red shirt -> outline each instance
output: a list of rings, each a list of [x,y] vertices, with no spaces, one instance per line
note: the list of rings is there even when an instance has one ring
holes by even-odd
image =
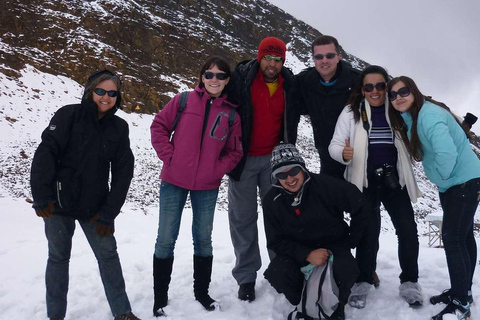
[[[253,125],[249,151],[248,156],[261,156],[271,154],[274,147],[280,143],[281,137],[281,129],[283,125],[284,112],[285,108],[285,102],[283,84],[283,79],[279,74],[279,84],[275,93],[271,97],[269,89],[264,80],[261,70],[259,70],[253,82],[251,94],[253,107]]]

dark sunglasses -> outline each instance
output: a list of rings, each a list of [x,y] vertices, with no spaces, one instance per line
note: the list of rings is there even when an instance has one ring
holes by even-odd
[[[315,60],[323,60],[324,58],[324,57],[330,60],[331,59],[336,58],[334,57],[338,55],[337,53],[328,53],[324,55],[322,54],[317,54],[313,56]]]
[[[226,73],[222,72],[218,73],[215,73],[208,71],[204,73],[204,74],[205,79],[212,80],[214,76],[218,79],[216,80],[226,80],[228,77]]]
[[[113,90],[107,91],[103,89],[99,88],[95,88],[94,91],[97,95],[101,96],[105,96],[103,95],[108,94],[109,97],[116,97],[118,95],[118,91]]]
[[[263,55],[263,59],[267,61],[275,60],[273,61],[277,62],[281,62],[282,61],[282,57],[278,56],[269,55],[265,55],[264,57]]]
[[[388,94],[389,100],[392,101],[396,100],[397,96],[399,95],[402,97],[407,97],[411,92],[409,88],[407,87],[403,87],[396,91],[390,91]]]
[[[282,180],[288,179],[286,178],[289,176],[293,177],[295,176],[302,170],[301,167],[298,166],[294,167],[286,172],[280,172],[275,175],[275,178]]]
[[[384,82],[379,82],[374,85],[371,83],[365,83],[363,86],[363,90],[366,92],[371,92],[375,89],[374,88],[378,90],[376,91],[384,91],[386,88],[386,83]]]

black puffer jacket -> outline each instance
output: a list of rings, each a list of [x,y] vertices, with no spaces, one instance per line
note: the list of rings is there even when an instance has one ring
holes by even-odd
[[[130,146],[128,124],[122,119],[115,115],[116,107],[112,108],[103,118],[98,119],[96,103],[90,101],[82,100],[82,104],[68,105],[59,109],[52,118],[49,125],[42,134],[42,141],[37,149],[33,160],[31,172],[31,181],[32,193],[34,200],[39,203],[49,200],[55,200],[55,214],[67,215],[80,219],[87,219],[94,215],[99,214],[103,223],[112,224],[124,203],[133,176],[134,158]],[[109,176],[111,170],[111,182],[109,187]],[[62,189],[57,188],[59,181]]]
[[[238,63],[232,74],[229,86],[228,99],[239,106],[236,111],[241,115],[242,131],[242,140],[244,156],[236,167],[229,175],[233,180],[238,180],[243,170],[249,150],[253,121],[253,106],[251,96],[251,88],[260,66],[257,60],[249,60]],[[283,84],[285,95],[285,111],[284,122],[282,130],[279,134],[281,141],[295,144],[297,136],[297,127],[300,116],[298,110],[297,105],[295,81],[293,73],[285,67],[282,67],[281,74],[284,80]]]
[[[348,100],[355,82],[358,78],[360,71],[352,68],[348,62],[341,60],[337,70],[337,83],[331,87],[327,87],[320,84],[320,75],[314,67],[309,68],[303,71],[296,76],[297,83],[300,95],[300,100],[299,104],[302,114],[309,114],[313,129],[315,145],[319,152],[322,163],[325,161],[330,163],[334,166],[340,164],[331,158],[328,152],[328,147],[333,136],[337,120]]]
[[[279,255],[285,255],[294,259],[301,265],[307,264],[306,259],[311,251],[318,248],[332,248],[337,247],[354,248],[362,236],[369,209],[360,191],[352,184],[340,179],[308,172],[310,179],[305,184],[300,206],[292,206],[294,195],[286,191],[278,184],[269,191],[262,202],[267,243],[267,247]],[[344,220],[344,211],[350,213],[351,218],[350,227]]]

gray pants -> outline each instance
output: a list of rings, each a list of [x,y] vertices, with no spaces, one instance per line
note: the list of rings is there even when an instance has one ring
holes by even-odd
[[[236,258],[236,263],[232,273],[238,284],[250,283],[255,281],[257,273],[261,266],[261,260],[258,242],[258,233],[257,222],[258,218],[257,203],[257,186],[259,187],[261,200],[265,196],[272,186],[271,179],[270,155],[263,156],[248,156],[246,162],[245,166],[239,181],[229,180],[228,201],[230,232]]]

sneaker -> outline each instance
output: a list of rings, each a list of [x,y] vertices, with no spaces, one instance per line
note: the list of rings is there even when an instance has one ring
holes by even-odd
[[[422,290],[420,286],[417,282],[413,282],[407,281],[402,283],[399,287],[399,295],[412,306],[419,306],[423,304],[423,299]]]
[[[470,304],[467,301],[466,305],[462,305],[461,302],[456,299],[453,299],[453,301],[449,302],[445,308],[439,313],[431,318],[433,319],[431,320],[441,320],[443,319],[443,315],[448,314],[455,314],[458,320],[470,320],[471,318]]]
[[[430,299],[430,303],[434,305],[438,304],[439,303],[447,304],[451,302],[451,300],[450,289],[445,289],[441,294],[433,296]],[[468,301],[471,306],[474,303],[473,298],[471,291],[470,290],[468,293]]]
[[[361,283],[357,283],[351,288],[351,293],[348,299],[348,304],[353,307],[358,308],[360,309],[365,307],[366,305],[366,301],[369,291],[372,286],[372,285],[367,282],[359,282]]]
[[[123,315],[115,317],[114,320],[141,320],[141,319],[137,317],[131,312],[130,313]]]
[[[247,301],[251,302],[255,300],[255,282],[249,282],[251,283],[246,283],[240,284],[238,292],[238,299],[242,300],[243,301]]]

